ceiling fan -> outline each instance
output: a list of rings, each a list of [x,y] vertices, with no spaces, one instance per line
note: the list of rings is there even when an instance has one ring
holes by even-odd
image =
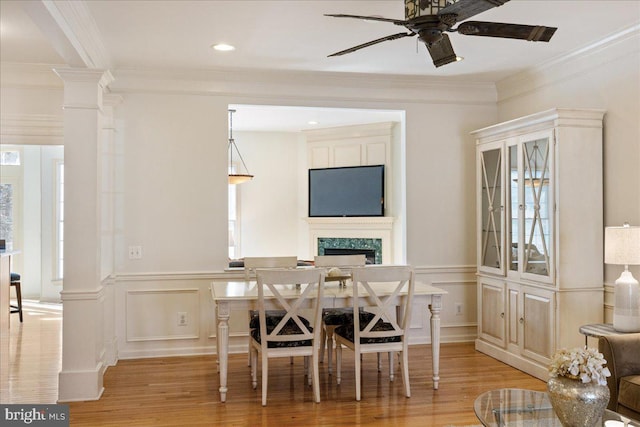
[[[492,8],[500,6],[510,0],[405,0],[405,20],[392,19],[375,16],[366,16],[343,14],[326,14],[325,16],[389,22],[399,26],[403,26],[410,32],[403,32],[391,35],[378,39],[331,54],[329,57],[347,54],[385,41],[408,37],[417,36],[426,46],[435,66],[439,67],[459,60],[453,49],[452,45],[446,32],[455,32],[466,35],[519,39],[523,40],[548,42],[557,29],[553,27],[474,21],[461,22],[471,17]],[[457,28],[452,28],[457,24]]]

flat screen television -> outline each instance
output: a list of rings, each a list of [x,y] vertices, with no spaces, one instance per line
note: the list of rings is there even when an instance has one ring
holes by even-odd
[[[371,166],[342,167],[332,168],[309,169],[308,173],[309,193],[309,217],[351,217],[384,216],[384,165],[375,165]]]

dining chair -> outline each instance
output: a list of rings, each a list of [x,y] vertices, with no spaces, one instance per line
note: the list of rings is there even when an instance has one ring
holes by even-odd
[[[324,359],[325,347],[327,352],[328,368],[329,375],[333,373],[332,365],[334,342],[333,334],[336,327],[345,324],[351,323],[353,316],[353,309],[350,307],[342,308],[324,308],[322,314],[322,345],[320,349],[320,358],[321,364]],[[326,280],[327,282],[330,278],[332,269],[337,268],[343,273],[350,274],[351,268],[359,266],[365,266],[367,257],[363,254],[355,255],[323,255],[314,257],[314,266],[327,268],[329,273]]]
[[[307,377],[313,388],[314,402],[320,402],[319,372],[318,364],[321,324],[321,310],[324,291],[325,270],[320,268],[294,270],[290,269],[256,269],[258,298],[259,328],[252,330],[250,347],[251,365],[257,367],[257,355],[261,355],[262,365],[262,405],[267,406],[268,358],[301,356],[305,356],[305,366],[308,366],[308,358],[311,358],[311,374]],[[303,317],[301,311],[310,307],[314,310],[312,322]],[[255,390],[257,386],[257,369],[252,369],[252,384]],[[276,316],[268,315],[272,306],[284,313]],[[271,308],[267,311],[267,304]]]
[[[244,265],[244,271],[245,281],[249,281],[257,268],[297,268],[297,256],[274,256],[272,257],[246,257],[243,259]],[[249,310],[249,330],[257,328],[257,310]],[[251,364],[250,351],[248,351],[248,366],[252,369],[254,368]]]
[[[297,268],[297,256],[276,256],[272,257],[244,257],[244,268],[245,280],[250,280],[252,273],[254,273],[257,268]]]
[[[10,305],[10,313],[18,313],[19,317],[19,320],[22,324],[23,320],[22,298],[21,291],[21,277],[19,273],[10,272],[10,287],[15,287],[16,297],[16,305]]]
[[[361,401],[361,355],[367,353],[394,352],[399,353],[405,396],[410,398],[410,389],[408,365],[408,331],[414,287],[414,272],[410,266],[371,266],[352,269],[353,291],[353,313],[359,313],[361,308],[374,316],[353,316],[353,323],[337,327],[334,332],[336,343],[337,384],[341,383],[342,348],[346,347],[354,351],[356,400]],[[390,357],[389,365],[391,382],[394,366]]]

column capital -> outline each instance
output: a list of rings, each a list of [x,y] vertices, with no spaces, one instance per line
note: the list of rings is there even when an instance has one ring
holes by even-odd
[[[71,68],[54,68],[53,71],[62,79],[65,84],[72,83],[95,83],[104,89],[115,79],[109,70],[95,69]]]
[[[109,70],[75,68],[57,68],[53,71],[63,80],[64,86],[64,109],[86,109],[101,110],[103,103],[103,95],[108,86],[114,79]]]
[[[108,107],[115,107],[122,103],[124,99],[122,95],[115,94],[111,93],[103,95],[103,106]]]

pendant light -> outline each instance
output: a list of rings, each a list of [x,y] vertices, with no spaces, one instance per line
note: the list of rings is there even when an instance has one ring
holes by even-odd
[[[251,180],[254,176],[250,174],[242,157],[233,138],[233,114],[237,111],[229,108],[229,138],[228,142],[229,160],[229,164],[228,166],[229,172],[228,176],[229,184],[240,184]],[[245,174],[240,173],[240,174],[233,173],[233,155],[234,149],[241,161],[243,167],[246,172]]]

